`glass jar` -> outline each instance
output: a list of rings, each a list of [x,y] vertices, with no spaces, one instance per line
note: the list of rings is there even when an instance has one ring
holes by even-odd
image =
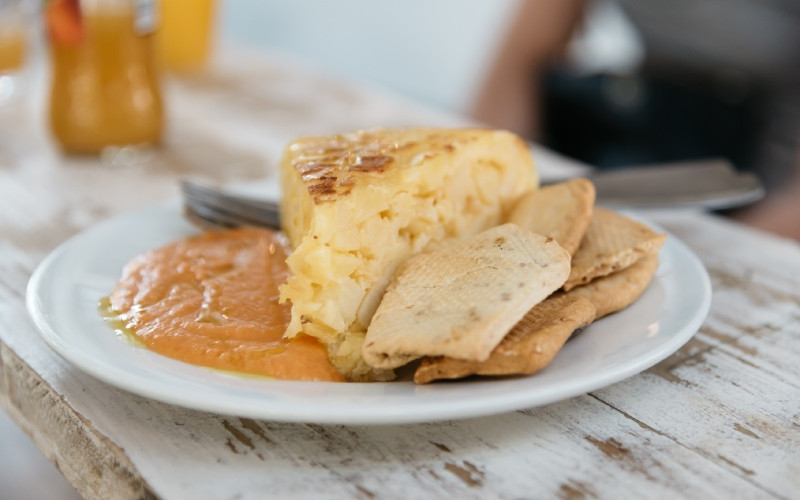
[[[161,25],[156,36],[160,59],[163,68],[169,71],[182,73],[202,70],[207,63],[213,46],[215,15],[217,9],[216,0],[160,0]]]
[[[28,48],[28,35],[26,26],[29,21],[26,16],[27,3],[22,0],[0,0],[0,107],[14,99],[19,92],[21,86],[19,79],[24,69]]]
[[[49,111],[52,133],[64,151],[83,154],[97,154],[109,147],[158,144],[161,140],[164,119],[154,43],[154,35],[157,24],[157,5],[151,0],[49,0],[44,10],[50,48],[52,79]]]

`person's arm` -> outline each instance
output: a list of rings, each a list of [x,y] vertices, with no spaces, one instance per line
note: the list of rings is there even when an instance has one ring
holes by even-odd
[[[527,138],[534,139],[538,136],[540,79],[546,65],[563,54],[575,27],[583,15],[585,0],[521,0],[509,29],[477,97],[472,112],[473,116],[488,125],[513,131]]]
[[[800,151],[798,151],[793,176],[787,185],[768,194],[766,198],[753,206],[736,213],[733,217],[739,221],[756,228],[790,238],[800,242]]]

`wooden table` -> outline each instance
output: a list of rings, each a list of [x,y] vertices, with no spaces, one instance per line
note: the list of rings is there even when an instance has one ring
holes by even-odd
[[[60,156],[46,134],[41,84],[32,91],[32,104],[0,116],[0,403],[81,493],[89,498],[430,498],[798,498],[800,481],[800,246],[713,216],[694,212],[664,212],[651,216],[700,255],[711,275],[714,291],[711,312],[700,331],[679,351],[649,370],[601,390],[551,405],[482,418],[417,425],[379,426],[311,425],[255,421],[188,410],[129,394],[85,375],[54,354],[41,340],[26,311],[23,294],[35,266],[64,239],[105,218],[177,196],[176,179],[196,174],[232,182],[273,176],[283,145],[295,136],[377,126],[452,125],[465,122],[393,97],[322,77],[271,55],[239,54],[203,77],[169,82],[170,128],[165,149],[125,166]]]

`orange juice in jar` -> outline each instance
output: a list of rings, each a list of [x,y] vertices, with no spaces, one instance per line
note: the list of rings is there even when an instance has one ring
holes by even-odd
[[[27,22],[25,9],[27,5],[23,0],[0,0],[0,106],[13,100],[19,92],[21,85],[20,78],[24,68],[28,47],[28,35],[26,27]]]
[[[25,61],[25,56],[27,49],[27,42],[24,30],[21,26],[3,26],[0,20],[0,75],[12,73],[21,69]]]
[[[157,24],[157,7],[153,0],[49,0],[44,9],[52,62],[52,83],[50,101],[50,121],[53,134],[64,151],[83,154],[98,154],[108,147],[157,144],[161,140],[164,116],[155,58],[154,35]]]
[[[162,66],[167,70],[180,72],[195,71],[203,68],[207,62],[213,44],[214,24],[216,9],[216,0],[160,0],[161,25],[156,36],[159,55]]]

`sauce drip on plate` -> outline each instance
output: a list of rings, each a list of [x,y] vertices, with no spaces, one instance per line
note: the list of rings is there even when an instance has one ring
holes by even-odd
[[[125,266],[122,278],[108,298],[109,322],[126,334],[133,336],[150,350],[181,361],[213,368],[292,380],[344,381],[343,377],[330,363],[326,348],[315,339],[303,334],[288,340],[282,336],[290,319],[290,303],[278,304],[278,287],[288,279],[284,242],[278,233],[263,229],[248,228],[197,235],[139,255]]]

